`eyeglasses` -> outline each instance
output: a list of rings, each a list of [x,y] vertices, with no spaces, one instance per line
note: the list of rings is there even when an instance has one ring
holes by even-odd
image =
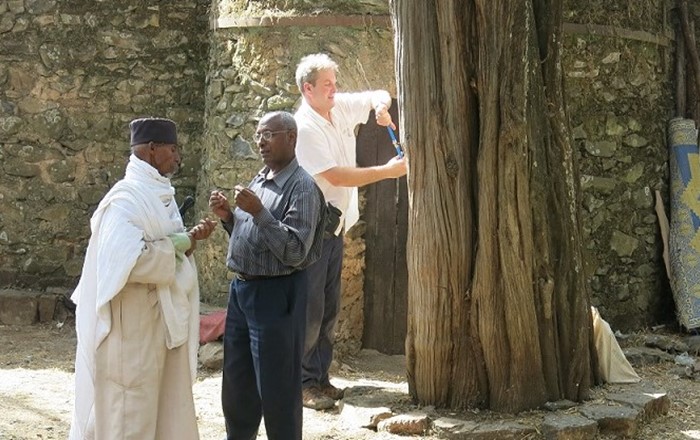
[[[286,130],[270,131],[256,132],[253,136],[253,138],[256,143],[261,141],[263,138],[266,142],[271,140],[273,135],[280,133],[288,132],[289,131],[287,128]]]

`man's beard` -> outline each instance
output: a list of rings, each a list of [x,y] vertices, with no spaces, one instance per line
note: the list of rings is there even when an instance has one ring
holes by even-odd
[[[164,175],[165,178],[171,179],[178,173],[179,169],[179,165],[176,165],[174,170],[171,172]]]

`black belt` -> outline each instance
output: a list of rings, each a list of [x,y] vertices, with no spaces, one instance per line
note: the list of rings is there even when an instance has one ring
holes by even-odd
[[[333,233],[326,231],[324,231],[324,239],[334,238],[339,236],[343,236],[345,231],[343,227],[338,235],[336,235]]]
[[[291,274],[283,275],[250,275],[238,272],[234,272],[234,277],[241,281],[250,281],[263,280],[277,278],[289,275]]]

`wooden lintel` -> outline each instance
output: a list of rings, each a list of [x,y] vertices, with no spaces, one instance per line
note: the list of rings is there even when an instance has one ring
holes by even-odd
[[[304,27],[317,26],[324,27],[328,26],[339,27],[382,27],[386,28],[391,26],[391,19],[390,15],[310,15],[306,16],[272,16],[244,17],[238,18],[232,17],[220,18],[212,21],[212,29],[239,28],[272,27]]]
[[[212,20],[211,29],[274,27],[310,27],[314,26],[321,27],[391,27],[391,15],[370,15],[313,15],[291,16],[274,16],[270,15],[253,17],[225,17]],[[592,35],[633,40],[664,46],[669,46],[670,42],[674,39],[673,35],[664,35],[628,29],[614,26],[590,24],[563,23],[563,32],[569,34]]]
[[[588,24],[564,23],[563,28],[564,33],[572,34],[591,35],[619,38],[644,42],[662,46],[669,46],[671,41],[674,39],[672,35],[667,35],[655,34],[643,31],[632,30],[615,26]]]

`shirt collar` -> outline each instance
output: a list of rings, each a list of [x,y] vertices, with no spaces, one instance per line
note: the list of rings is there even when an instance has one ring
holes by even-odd
[[[299,110],[302,110],[318,123],[326,125],[331,125],[333,124],[318,113],[318,112],[309,105],[305,99],[303,99]],[[335,105],[330,111],[332,120],[335,120]]]
[[[296,157],[294,157],[291,162],[271,179],[267,179],[267,173],[271,170],[266,166],[261,169],[258,174],[258,178],[263,181],[272,180],[277,186],[281,188],[285,185],[287,180],[291,177],[299,166]]]

